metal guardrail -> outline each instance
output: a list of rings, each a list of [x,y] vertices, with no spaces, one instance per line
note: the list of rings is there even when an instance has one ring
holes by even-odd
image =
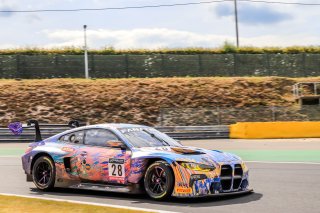
[[[293,85],[293,94],[296,100],[302,97],[309,96],[320,96],[320,82],[300,82]]]
[[[217,126],[168,126],[154,127],[157,129],[162,132],[163,132],[176,139],[210,139],[225,138],[229,138],[229,126],[225,125],[221,125]],[[32,142],[35,136],[34,129],[25,129],[21,135],[17,136],[12,134],[8,128],[0,128],[0,142]],[[47,138],[62,132],[71,129],[67,125],[61,124],[40,124],[41,133],[43,138]]]
[[[225,138],[229,138],[229,126],[227,125],[220,125],[216,126],[172,126],[154,127],[157,129],[162,132],[163,132],[176,139],[210,139]]]

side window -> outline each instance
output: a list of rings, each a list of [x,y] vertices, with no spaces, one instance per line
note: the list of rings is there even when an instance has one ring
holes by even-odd
[[[112,141],[119,141],[118,137],[115,134],[108,130],[102,129],[89,129],[91,130],[86,130],[85,139],[85,144],[94,146],[98,146],[107,147],[107,142]]]
[[[79,144],[83,144],[84,138],[84,131],[75,131],[77,132],[73,132],[62,136],[59,140],[59,141],[63,142]]]

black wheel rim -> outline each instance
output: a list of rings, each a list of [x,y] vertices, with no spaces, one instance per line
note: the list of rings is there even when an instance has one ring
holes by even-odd
[[[163,194],[167,189],[167,179],[166,174],[163,168],[156,166],[158,167],[154,167],[150,173],[149,179],[148,182],[148,187],[150,191],[154,194],[159,195]]]
[[[46,186],[49,182],[51,178],[52,174],[52,170],[51,165],[47,162],[40,162],[37,166],[35,172],[35,177],[37,184],[39,184],[41,186]]]

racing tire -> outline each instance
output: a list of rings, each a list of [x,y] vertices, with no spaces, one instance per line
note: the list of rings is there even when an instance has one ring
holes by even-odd
[[[46,156],[41,156],[36,160],[32,169],[32,175],[33,181],[36,187],[41,190],[44,191],[49,191],[53,189],[54,188],[56,172],[56,169],[54,164],[50,157]]]
[[[170,166],[167,162],[163,161],[157,161],[155,162],[149,166],[145,174],[144,181],[144,186],[145,190],[149,196],[153,199],[158,200],[162,200],[171,196],[173,190],[174,184],[174,177],[173,172]]]

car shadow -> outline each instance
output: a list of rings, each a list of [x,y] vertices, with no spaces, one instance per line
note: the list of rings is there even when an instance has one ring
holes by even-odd
[[[243,204],[252,202],[260,200],[263,196],[263,194],[254,192],[246,194],[240,195],[219,196],[211,197],[187,198],[180,198],[172,197],[169,199],[162,201],[157,201],[153,200],[145,194],[129,194],[113,192],[109,192],[95,191],[79,189],[57,188],[50,192],[45,192],[41,191],[36,188],[31,188],[31,193],[35,195],[46,195],[57,196],[60,198],[65,199],[73,197],[72,201],[73,200],[78,197],[85,198],[106,199],[119,201],[121,200],[125,201],[129,201],[134,204],[149,204],[166,205],[184,207],[201,207],[233,205],[238,204]]]

